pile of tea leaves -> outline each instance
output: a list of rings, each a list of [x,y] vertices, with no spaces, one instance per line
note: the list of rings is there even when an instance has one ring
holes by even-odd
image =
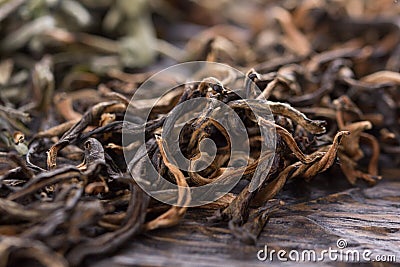
[[[350,186],[373,185],[383,177],[400,175],[400,5],[391,0],[371,1],[347,0],[255,1],[196,1],[66,0],[60,1],[38,0],[2,0],[0,6],[0,105],[0,266],[18,266],[26,261],[42,266],[82,266],[89,257],[110,254],[125,244],[155,229],[176,226],[187,212],[191,199],[191,189],[240,175],[241,186],[213,202],[196,208],[216,210],[210,221],[223,223],[240,242],[254,244],[270,216],[286,204],[279,200],[279,192],[293,179],[310,179],[337,169]],[[203,109],[205,115],[189,122],[179,141],[184,154],[190,159],[199,158],[201,140],[208,138],[217,144],[216,157],[210,166],[199,172],[182,171],[167,158],[160,133],[164,132],[164,121],[177,105],[197,98],[217,99],[233,109],[241,119],[249,136],[250,153],[241,167],[227,168],[231,146],[225,131],[220,125],[206,116],[213,108]],[[156,72],[174,64],[189,61],[203,61],[223,63],[244,72],[250,92],[255,85],[262,94],[248,94],[248,99],[263,99],[258,105],[268,105],[274,120],[256,119],[246,103],[235,94],[226,81],[233,78],[224,72],[217,72],[189,86],[176,87],[153,107],[147,122],[139,119],[140,108],[128,110],[131,98],[142,84]],[[122,141],[123,128],[135,134],[136,129],[144,129],[147,155],[160,176],[148,177],[143,171],[140,149],[131,162],[126,163],[123,151],[137,149],[134,143],[126,145]],[[139,187],[132,174],[154,183],[162,176],[182,188],[174,194],[178,205],[169,205],[152,198]],[[276,133],[276,148],[273,156],[260,154],[262,136],[258,128],[268,124]],[[262,174],[262,185],[254,191],[249,189],[257,167],[272,159],[272,165],[268,172]],[[129,111],[130,123],[123,120]]]

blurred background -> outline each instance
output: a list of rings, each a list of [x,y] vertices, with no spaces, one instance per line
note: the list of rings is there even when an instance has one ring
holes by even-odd
[[[358,78],[382,69],[398,72],[400,67],[400,4],[392,0],[293,0],[271,1],[254,0],[248,1],[223,0],[219,1],[204,0],[194,1],[160,0],[0,0],[0,104],[8,108],[0,110],[0,121],[2,129],[14,129],[29,135],[38,130],[47,128],[74,117],[61,114],[66,101],[71,101],[75,112],[82,113],[91,105],[100,101],[105,92],[115,91],[130,97],[138,86],[155,71],[177,63],[193,60],[205,60],[226,63],[245,72],[252,68],[261,73],[276,71],[277,67],[292,63],[308,64],[314,78],[327,67],[313,64],[309,59],[325,51],[339,51],[338,57],[352,57],[351,68],[354,76]],[[289,94],[298,95],[315,90],[316,86],[299,82],[304,90],[291,90]],[[279,89],[272,99],[280,100]],[[68,98],[64,97],[57,92],[69,92]],[[28,112],[31,120],[27,119],[21,112]],[[49,114],[54,105],[57,112]]]
[[[96,83],[95,75],[103,75],[113,69],[125,69],[131,72],[138,72],[140,68],[151,69],[187,60],[215,60],[242,66],[251,66],[288,55],[306,56],[313,52],[318,52],[339,46],[374,45],[384,42],[385,49],[395,49],[398,44],[398,36],[383,40],[392,27],[384,23],[389,21],[399,23],[400,4],[392,0],[371,1],[367,0],[332,1],[320,0],[246,1],[224,0],[218,1],[134,0],[3,0],[0,3],[0,55],[3,60],[12,57],[16,70],[30,67],[47,53],[51,55],[58,86],[68,90],[72,83]]]

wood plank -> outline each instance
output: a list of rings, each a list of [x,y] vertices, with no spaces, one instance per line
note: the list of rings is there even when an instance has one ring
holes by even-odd
[[[400,182],[393,180],[384,181],[371,188],[352,188],[339,192],[344,187],[350,188],[346,183],[338,182],[334,179],[319,178],[309,184],[301,181],[297,181],[287,186],[279,197],[291,202],[272,215],[255,246],[243,244],[233,238],[225,224],[210,224],[205,218],[212,215],[212,211],[191,209],[179,226],[169,229],[157,230],[138,237],[129,243],[122,249],[109,258],[90,260],[91,266],[216,266],[278,266],[282,262],[262,262],[257,259],[257,252],[266,245],[271,249],[288,251],[295,249],[300,251],[310,249],[320,252],[327,248],[337,249],[336,243],[339,238],[345,239],[347,243],[347,249],[354,249],[360,251],[367,249],[372,251],[372,258],[379,254],[384,255],[395,255],[400,262]],[[342,266],[342,263],[332,262],[327,257],[324,262],[315,263],[305,262],[306,266]],[[304,190],[306,201],[296,203],[294,196]],[[324,193],[329,195],[321,197]]]

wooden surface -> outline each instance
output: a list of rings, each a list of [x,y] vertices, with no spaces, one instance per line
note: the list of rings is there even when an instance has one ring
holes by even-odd
[[[341,178],[319,177],[309,183],[301,181],[296,181],[286,186],[280,196],[287,204],[284,208],[273,214],[259,238],[255,246],[246,245],[234,239],[229,233],[225,224],[212,224],[207,222],[206,217],[212,215],[212,211],[201,211],[197,209],[190,210],[180,225],[173,228],[154,231],[138,237],[127,244],[112,256],[90,260],[88,265],[97,267],[120,266],[279,266],[282,262],[262,262],[257,259],[256,253],[266,245],[271,249],[299,250],[312,249],[318,251],[329,248],[336,249],[336,243],[339,238],[344,238],[348,243],[347,248],[360,250],[369,249],[373,251],[371,258],[378,254],[389,255],[396,255],[396,259],[400,264],[400,179],[387,179],[370,188],[351,187]],[[347,264],[337,262],[326,261],[317,263],[305,262],[304,266],[342,266]],[[294,263],[288,262],[284,265],[290,266]],[[373,266],[383,266],[374,262]],[[384,264],[389,266],[394,264]]]

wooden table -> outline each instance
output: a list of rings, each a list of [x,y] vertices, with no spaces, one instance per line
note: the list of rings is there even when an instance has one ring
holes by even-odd
[[[266,245],[271,249],[284,249],[288,252],[295,249],[299,251],[310,249],[314,250],[318,253],[327,248],[337,249],[337,240],[341,238],[346,240],[348,249],[353,249],[359,251],[370,249],[372,252],[371,259],[378,255],[395,255],[398,263],[400,260],[400,179],[384,179],[375,186],[370,188],[352,187],[342,178],[334,178],[339,176],[333,173],[331,177],[319,177],[308,183],[299,180],[287,185],[279,197],[287,203],[283,208],[273,214],[260,236],[256,245],[252,246],[241,243],[230,234],[226,224],[209,224],[205,218],[212,215],[212,211],[207,211],[195,209],[190,210],[180,225],[173,228],[157,230],[135,238],[112,256],[101,259],[90,259],[91,266],[103,267],[114,266],[266,266],[279,266],[283,263],[276,260],[272,262],[257,260],[257,252]],[[331,261],[327,259],[323,262],[302,262],[306,266],[342,266],[347,264],[343,262]],[[287,262],[286,266],[292,266],[293,262]],[[383,266],[375,261],[374,266]],[[386,263],[385,267],[393,264]]]

